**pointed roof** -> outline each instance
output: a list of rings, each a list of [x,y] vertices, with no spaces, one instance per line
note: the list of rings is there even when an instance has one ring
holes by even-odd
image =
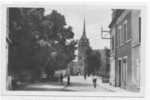
[[[86,32],[85,22],[85,18],[84,17],[83,29],[83,31],[82,38],[87,39]]]
[[[83,30],[83,35],[86,36],[86,32],[85,25],[85,20],[84,18]]]
[[[84,18],[83,27],[83,33],[79,41],[79,45],[84,45],[82,44],[86,45],[85,44],[89,45],[89,41],[86,35],[86,28],[85,24],[85,20]]]

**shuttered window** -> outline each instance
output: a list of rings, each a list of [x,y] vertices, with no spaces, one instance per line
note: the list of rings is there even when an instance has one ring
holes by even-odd
[[[139,17],[139,42],[141,42],[141,17]]]

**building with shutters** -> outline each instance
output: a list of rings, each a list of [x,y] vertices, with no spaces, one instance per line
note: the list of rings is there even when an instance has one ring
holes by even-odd
[[[139,91],[140,89],[140,60],[141,36],[141,21],[140,10],[114,9],[112,11],[112,20],[109,26],[110,30],[111,38],[111,54],[110,61],[111,65],[110,72],[110,83],[115,86],[116,86],[129,90],[135,91]]]

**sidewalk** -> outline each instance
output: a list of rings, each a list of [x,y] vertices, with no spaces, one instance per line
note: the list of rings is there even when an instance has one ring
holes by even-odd
[[[28,84],[21,88],[19,89],[21,90],[34,91],[70,91],[66,89],[64,84],[62,84],[58,82],[42,82],[40,83],[34,83]]]
[[[108,83],[101,83],[100,85],[105,88],[111,89],[112,91],[117,92],[129,92],[129,91],[119,88],[121,87],[116,87],[112,86]]]
[[[97,79],[99,80],[99,83],[98,84],[103,87],[111,90],[115,92],[119,92],[128,93],[126,92],[131,93],[129,92],[133,93],[133,92],[123,89],[122,88],[113,86],[108,83],[103,83],[101,79],[102,78]]]

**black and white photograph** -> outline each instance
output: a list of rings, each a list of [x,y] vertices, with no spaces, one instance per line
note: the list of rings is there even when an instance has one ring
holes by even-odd
[[[137,96],[142,93],[143,97],[144,85],[144,79],[143,77],[144,73],[143,52],[143,35],[144,29],[142,24],[144,23],[143,8],[136,6],[115,6],[91,4],[61,4],[54,5],[46,3],[46,6],[41,4],[36,6],[31,4],[32,5],[8,5],[4,7],[6,23],[5,27],[6,31],[5,38],[5,67],[1,70],[5,70],[5,76],[3,89],[7,92],[12,93],[16,93],[24,92],[30,95],[35,95],[37,91],[43,94],[41,95],[63,95],[67,96],[76,95],[80,92],[84,96],[92,96],[90,95],[102,96],[105,92],[105,96],[113,94],[122,94],[122,96]],[[33,94],[29,93],[33,91]]]

